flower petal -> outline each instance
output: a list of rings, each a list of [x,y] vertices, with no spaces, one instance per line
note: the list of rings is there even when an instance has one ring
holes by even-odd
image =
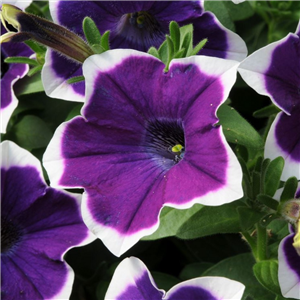
[[[284,297],[289,298],[293,298],[300,299],[300,267],[299,269],[300,261],[300,257],[293,246],[293,238],[295,234],[291,232],[291,234],[284,238],[281,242],[279,246],[278,253],[278,258],[279,264],[278,277],[281,290]]]
[[[213,13],[209,12],[205,12],[199,17],[194,19],[192,23],[194,27],[194,43],[195,45],[205,38],[209,39],[204,48],[200,50],[199,54],[204,55],[241,61],[246,58],[247,54],[247,48],[245,42],[238,35],[224,27]]]
[[[96,239],[83,223],[80,211],[80,201],[81,195],[75,195],[47,187],[43,179],[41,167],[38,160],[25,150],[10,141],[4,141],[1,145],[2,160],[1,175],[1,202],[2,250],[1,255],[2,277],[2,299],[19,299],[20,295],[27,299],[65,299],[69,298],[72,288],[74,273],[63,260],[63,256],[67,250],[75,246],[84,245]]]
[[[278,114],[271,127],[268,134],[266,142],[265,151],[265,157],[267,158],[274,159],[279,156],[282,156],[285,160],[285,164],[282,175],[282,180],[287,180],[290,176],[295,176],[300,180],[300,134],[299,136],[300,128],[300,106],[298,106],[291,112],[293,113],[289,116],[282,112]]]
[[[112,279],[105,296],[105,299],[110,300],[114,299],[123,300],[127,299],[138,300],[146,299],[161,300],[165,292],[157,288],[155,283],[150,273],[145,265],[138,259],[134,257],[130,257],[125,259],[120,263],[116,269]]]
[[[28,65],[24,64],[8,64],[3,61],[1,63],[1,72],[5,71],[1,75],[1,112],[0,110],[1,118],[1,133],[6,133],[7,124],[13,112],[18,104],[18,100],[14,92],[13,88],[14,84],[19,80],[17,79],[23,78],[27,73],[29,69]],[[27,45],[23,44],[18,44],[8,42],[1,44],[1,61],[8,57],[15,56],[25,56],[29,57],[33,52]],[[1,23],[1,33],[7,32]]]
[[[300,105],[300,95],[299,91],[300,73],[300,39],[298,35],[290,33],[286,37],[279,41],[271,44],[256,51],[242,62],[239,68],[239,71],[241,75],[246,82],[248,84],[260,94],[269,96],[276,105],[288,114],[290,114],[294,107]]]
[[[208,300],[226,299],[227,300],[240,300],[243,295],[245,287],[244,285],[236,281],[221,277],[203,277],[186,281],[176,285],[169,291],[163,299],[174,300],[179,300],[184,299],[195,300],[199,299]]]
[[[154,232],[158,226],[160,209],[165,205],[186,209],[196,203],[211,205],[220,205],[242,197],[241,179],[242,175],[241,169],[232,151],[226,142],[220,128],[216,128],[216,111],[219,105],[227,99],[230,88],[235,81],[237,62],[208,57],[197,56],[171,62],[169,73],[164,73],[162,63],[151,55],[133,50],[125,50],[115,49],[102,54],[90,57],[83,66],[87,86],[86,95],[87,99],[82,111],[84,117],[78,117],[60,126],[57,130],[44,155],[44,165],[50,177],[52,186],[65,187],[83,187],[86,192],[83,203],[83,216],[87,225],[106,245],[116,256],[125,252],[143,236]],[[158,120],[164,125],[165,120],[181,120],[185,129],[186,149],[184,158],[176,166],[174,161],[151,151],[153,145],[146,142],[150,123]],[[182,88],[189,85],[189,90]]]

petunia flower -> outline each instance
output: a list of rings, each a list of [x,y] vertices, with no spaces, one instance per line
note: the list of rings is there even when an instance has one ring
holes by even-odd
[[[0,145],[2,158],[1,173],[1,283],[1,299],[54,299],[68,299],[71,293],[74,276],[74,272],[63,260],[64,253],[72,247],[86,244],[94,239],[82,220],[79,204],[80,200],[80,195],[71,194],[48,187],[44,181],[40,162],[28,152],[10,141],[5,141]]]
[[[125,300],[129,299],[144,300],[142,299],[161,300],[165,299],[172,300],[181,300],[185,299],[194,300],[237,300],[241,299],[245,288],[245,286],[239,282],[222,277],[205,277],[197,278],[180,283],[171,288],[167,293],[164,290],[158,289],[147,267],[137,258],[131,257],[123,260],[116,269],[104,299],[111,300]]]
[[[171,61],[169,73],[164,73],[164,64],[151,55],[134,50],[114,49],[88,58],[83,65],[83,73],[86,79],[87,91],[85,104],[79,116],[59,126],[45,153],[43,160],[53,186],[61,187],[84,188],[83,205],[83,217],[87,225],[106,245],[113,254],[119,255],[125,252],[143,236],[151,234],[158,228],[160,211],[164,205],[182,209],[188,208],[197,203],[214,206],[223,204],[240,198],[243,194],[241,185],[242,173],[238,162],[223,136],[221,127],[217,126],[216,110],[227,97],[230,89],[235,81],[238,62],[203,56],[196,56]]]
[[[146,52],[152,46],[159,47],[165,39],[165,35],[169,33],[169,23],[174,20],[181,26],[192,23],[194,27],[194,42],[195,44],[208,37],[208,42],[199,54],[205,55],[236,60],[240,61],[246,57],[247,51],[245,43],[239,36],[222,26],[215,16],[209,12],[204,12],[203,1],[66,1],[57,1],[50,1],[50,11],[54,21],[68,28],[83,37],[82,24],[83,19],[87,16],[91,17],[95,22],[102,35],[105,31],[110,30],[110,49],[121,48],[129,48]],[[84,101],[84,81],[71,85],[66,82],[71,77],[82,75],[82,65],[72,62],[52,51],[48,50],[46,56],[46,61],[42,73],[42,77],[46,93],[51,97],[75,101]]]
[[[279,246],[278,253],[278,260],[279,264],[278,269],[278,278],[281,290],[283,296],[287,298],[291,298],[300,299],[300,249],[298,254],[297,249],[293,246],[295,235],[295,231],[290,228],[290,234],[282,240]]]
[[[290,223],[294,225],[292,227],[290,224],[289,228],[290,234],[287,236],[280,242],[278,250],[278,278],[281,291],[283,296],[287,298],[291,298],[300,299],[300,225],[300,182],[298,188],[295,194],[294,198],[282,203],[280,210],[281,215]],[[283,190],[283,187],[276,192],[274,198],[279,200]]]
[[[265,149],[265,157],[273,159],[281,155],[285,160],[285,165],[282,176],[282,180],[287,180],[290,176],[295,176],[300,180],[300,21],[295,34],[289,33],[286,37],[263,48],[258,50],[243,61],[239,67],[239,71],[244,80],[254,89],[260,94],[269,96],[274,104],[284,111],[279,113],[273,123],[268,134]]]
[[[29,68],[27,64],[10,64],[3,62],[7,57],[16,56],[24,56],[28,57],[32,55],[33,51],[25,44],[20,44],[6,43],[1,45],[1,109],[0,113],[1,123],[1,133],[5,133],[7,126],[9,120],[13,112],[18,104],[18,100],[14,92],[13,87],[17,80],[25,76],[28,72]],[[18,6],[22,9],[24,9],[33,1],[5,1],[5,3],[9,3],[14,4]],[[1,34],[5,33],[6,29],[1,25]]]

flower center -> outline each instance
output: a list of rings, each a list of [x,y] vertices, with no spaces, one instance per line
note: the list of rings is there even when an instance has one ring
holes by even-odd
[[[150,121],[147,125],[145,139],[148,152],[152,154],[156,158],[160,158],[161,161],[165,166],[170,167],[175,164],[179,162],[183,159],[184,155],[185,148],[184,131],[182,121],[176,120],[161,119],[161,120]]]
[[[117,33],[123,36],[128,41],[138,50],[146,51],[152,46],[159,47],[164,40],[166,32],[165,31],[160,24],[152,15],[145,11],[135,12],[126,14],[122,16],[118,24],[117,29]]]
[[[1,79],[2,79],[8,70],[9,68],[9,64],[4,62],[5,58],[4,55],[1,55]]]
[[[23,231],[20,227],[10,220],[8,220],[4,217],[2,217],[1,222],[1,253],[6,253],[8,252],[15,246],[19,243],[23,235]]]

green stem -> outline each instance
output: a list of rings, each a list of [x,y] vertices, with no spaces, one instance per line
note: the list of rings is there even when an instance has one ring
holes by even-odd
[[[242,234],[245,239],[248,243],[251,249],[253,254],[255,255],[257,251],[257,247],[255,241],[251,235],[249,233],[245,231],[246,232],[242,232]]]
[[[267,229],[263,227],[259,224],[256,225],[257,233],[257,245],[256,254],[255,256],[257,261],[267,260]]]

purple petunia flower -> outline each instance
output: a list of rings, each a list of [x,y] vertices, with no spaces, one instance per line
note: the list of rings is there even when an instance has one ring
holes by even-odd
[[[268,134],[265,150],[265,157],[273,159],[281,155],[285,160],[285,165],[282,176],[283,181],[292,176],[296,176],[300,180],[300,80],[300,21],[295,34],[291,33],[281,40],[273,43],[255,52],[242,62],[239,68],[240,74],[247,83],[260,94],[269,96],[274,104],[278,106],[283,112],[279,113],[273,123]]]
[[[243,196],[241,183],[242,175],[240,165],[224,138],[221,127],[217,126],[216,110],[227,97],[230,89],[235,81],[238,62],[203,56],[197,56],[172,61],[168,73],[164,73],[164,64],[151,55],[133,50],[116,49],[88,58],[82,66],[87,86],[86,101],[82,111],[82,115],[62,124],[57,130],[45,153],[43,160],[53,186],[64,187],[81,187],[85,189],[83,205],[83,217],[87,225],[106,245],[116,256],[124,253],[142,237],[151,234],[158,228],[160,211],[165,205],[177,208],[188,208],[197,203],[208,205],[220,205],[237,199]]]
[[[163,290],[158,289],[150,273],[145,265],[138,259],[134,257],[130,257],[123,260],[116,269],[106,294],[105,299],[114,300],[123,300],[132,299],[141,300],[145,299],[158,300],[168,299],[169,300],[180,300],[184,299],[195,300],[237,300],[241,299],[245,288],[244,285],[236,281],[221,277],[207,277],[197,278],[180,283],[170,289],[167,293]]]
[[[170,21],[175,21],[181,26],[192,23],[194,27],[194,40],[195,44],[208,37],[208,42],[200,53],[205,55],[236,60],[240,61],[246,57],[247,51],[245,43],[239,36],[222,26],[215,16],[209,12],[204,12],[203,1],[66,1],[50,1],[50,10],[54,21],[68,28],[83,37],[82,26],[83,19],[87,16],[91,17],[95,22],[102,35],[105,31],[110,30],[110,43],[111,49],[120,48],[129,48],[146,52],[151,46],[159,47],[165,39],[165,35],[168,34]],[[72,101],[84,101],[85,86],[83,82],[70,85],[66,82],[69,78],[82,75],[82,66],[67,59],[52,51],[48,50],[46,56],[46,61],[42,73],[45,90],[49,96]]]
[[[300,299],[300,255],[297,251],[293,245],[294,241],[295,233],[290,227],[291,234],[284,238],[279,245],[278,254],[279,267],[278,272],[278,278],[281,290],[284,297],[291,298]]]
[[[70,248],[88,243],[94,239],[83,222],[80,211],[80,195],[71,194],[48,187],[43,180],[41,166],[38,160],[25,150],[10,141],[4,141],[1,145],[2,164],[1,169],[1,270],[1,299],[69,299],[71,292],[74,276],[74,272],[63,260],[64,253]]]
[[[29,69],[28,65],[24,64],[9,64],[4,62],[7,57],[16,56],[24,56],[29,57],[34,53],[26,44],[4,43],[1,46],[1,112],[0,110],[1,117],[1,133],[5,133],[7,126],[9,120],[13,112],[18,105],[18,101],[16,97],[14,92],[13,87],[17,80],[25,76]],[[18,6],[23,9],[29,5],[33,1],[5,1],[5,3],[9,3],[14,4]],[[1,34],[3,34],[7,31],[1,23]]]

